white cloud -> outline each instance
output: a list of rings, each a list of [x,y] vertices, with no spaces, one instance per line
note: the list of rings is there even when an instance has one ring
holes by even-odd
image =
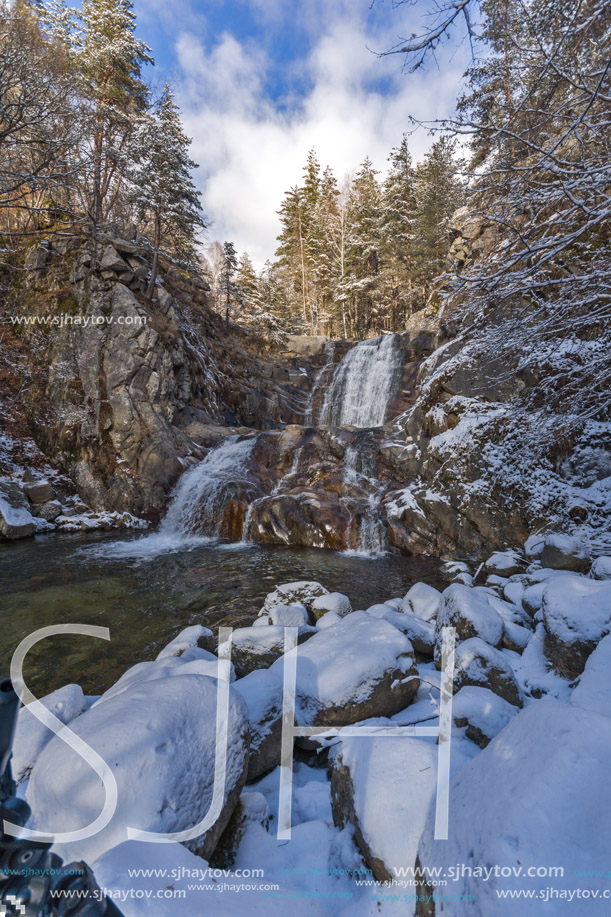
[[[376,57],[366,46],[383,49],[395,44],[399,22],[389,19],[380,30],[365,25],[367,7],[359,13],[353,0],[309,0],[308,13],[312,47],[302,62],[287,64],[292,67],[302,66],[309,88],[304,96],[288,97],[276,105],[268,96],[266,86],[271,64],[262,47],[240,43],[228,32],[219,36],[211,47],[206,47],[200,35],[182,33],[177,43],[177,54],[184,77],[179,96],[187,131],[194,139],[192,154],[201,165],[197,178],[203,190],[205,209],[213,222],[209,237],[234,241],[239,251],[248,250],[259,265],[274,253],[279,226],[276,213],[285,191],[298,182],[309,148],[315,147],[322,165],[330,164],[339,180],[369,155],[378,169],[384,171],[388,154],[409,127],[409,115],[428,120],[450,113],[466,58],[444,61],[441,69],[411,75],[402,73],[400,56]],[[420,131],[409,141],[415,159],[421,158],[431,142],[425,131]]]

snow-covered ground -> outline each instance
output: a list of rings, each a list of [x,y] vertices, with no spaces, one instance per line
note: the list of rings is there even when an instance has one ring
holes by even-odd
[[[611,839],[603,814],[611,802],[606,773],[611,755],[611,558],[591,556],[591,545],[557,535],[529,539],[525,549],[495,553],[475,587],[466,564],[447,565],[450,584],[442,593],[420,582],[405,595],[354,612],[347,598],[310,581],[284,584],[268,595],[254,626],[233,631],[239,680],[225,658],[232,647],[226,640],[216,660],[212,633],[194,625],[174,638],[156,660],[136,664],[102,698],[84,698],[77,685],[65,686],[43,701],[58,721],[56,737],[27,710],[21,711],[15,744],[14,771],[32,811],[30,827],[53,832],[77,831],[98,818],[115,784],[119,802],[101,831],[79,840],[57,839],[56,849],[68,859],[85,858],[126,917],[215,914],[372,915],[483,915],[593,915],[609,913],[607,857]],[[450,707],[449,672],[441,672],[441,641],[448,626],[456,640],[454,696]],[[443,812],[443,764],[448,747],[450,776],[447,839],[436,833],[436,817]],[[279,793],[292,762],[292,771],[290,840]],[[301,643],[283,659],[282,622],[293,625]],[[133,830],[174,835],[160,843],[145,843]],[[219,794],[215,783],[226,736],[228,753]],[[304,728],[327,731],[318,737]],[[417,884],[415,867],[425,871]]]

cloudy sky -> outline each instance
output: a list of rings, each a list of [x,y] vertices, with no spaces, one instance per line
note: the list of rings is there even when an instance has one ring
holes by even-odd
[[[440,118],[451,111],[470,52],[462,45],[447,47],[439,55],[439,66],[414,74],[404,72],[400,55],[378,58],[374,52],[383,51],[419,29],[412,4],[382,0],[314,0],[180,0],[135,0],[140,35],[152,46],[157,65],[151,75],[154,82],[173,81],[188,134],[193,138],[192,157],[201,164],[196,176],[210,223],[208,239],[233,240],[239,252],[248,250],[258,265],[273,255],[278,227],[277,211],[285,191],[298,182],[309,148],[314,147],[323,166],[330,164],[339,180],[355,170],[368,154],[379,170],[384,170],[389,151],[409,128],[409,114],[421,119]],[[426,131],[420,129],[409,141],[415,159],[420,158],[432,142]]]

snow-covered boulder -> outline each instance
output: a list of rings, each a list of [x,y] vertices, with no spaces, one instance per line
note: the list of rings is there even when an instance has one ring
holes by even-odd
[[[420,837],[436,791],[438,746],[432,740],[410,737],[344,738],[331,752],[331,799],[334,824],[341,828],[348,824],[353,825],[355,841],[366,863],[378,881],[397,880],[395,869],[414,867]],[[478,750],[468,742],[453,745],[451,756],[451,774],[456,774]]]
[[[53,738],[54,734],[29,711],[27,705],[19,711],[13,746],[13,755],[11,761],[12,774],[17,784],[21,783],[29,774],[39,755],[49,741]],[[65,725],[71,722],[85,710],[87,705],[82,689],[77,684],[69,684],[40,699],[45,708]]]
[[[36,530],[36,524],[30,512],[27,498],[16,484],[8,482],[0,482],[0,535],[12,540],[32,536]]]
[[[321,617],[317,619],[316,626],[318,630],[323,630],[329,627],[331,627],[340,622],[343,619],[337,613],[333,612],[327,612]]]
[[[533,634],[532,630],[514,622],[506,620],[504,622],[504,629],[502,643],[503,647],[518,653],[522,653],[528,644]]]
[[[302,627],[308,625],[309,619],[307,610],[303,604],[298,603],[288,605],[280,604],[271,608],[269,615],[271,625],[290,626]]]
[[[318,582],[312,581],[297,581],[277,586],[275,590],[267,595],[259,614],[268,614],[274,606],[282,604],[290,604],[299,603],[304,605],[308,611],[311,611],[314,600],[319,597],[328,594],[328,590]]]
[[[541,556],[541,567],[578,572],[587,572],[590,567],[590,555],[586,546],[580,539],[570,536],[559,534],[551,534],[546,537]]]
[[[38,516],[48,522],[53,522],[62,512],[62,508],[61,503],[57,500],[50,500],[42,505],[38,510]]]
[[[569,678],[577,677],[583,670],[587,659],[598,643],[611,629],[611,582],[590,579],[584,576],[565,575],[553,578],[545,590],[543,596],[543,621],[546,632],[544,645],[545,653],[557,672]]]
[[[377,603],[366,609],[366,613],[374,617],[381,618],[385,618],[387,614],[396,609],[384,603]]]
[[[64,858],[84,858],[90,862],[127,839],[127,826],[162,833],[186,830],[202,820],[210,808],[215,771],[217,680],[208,677],[188,675],[158,679],[133,686],[99,703],[73,721],[70,728],[109,764],[118,786],[118,806],[108,826],[90,838],[57,849]],[[37,829],[57,833],[79,829],[94,821],[103,809],[105,794],[104,785],[93,768],[58,736],[46,745],[33,768],[26,796]],[[231,686],[229,702],[226,781],[221,815],[205,835],[187,843],[204,857],[209,857],[229,820],[246,778],[248,759],[248,715],[242,695]]]
[[[435,626],[433,622],[424,620],[411,613],[404,613],[389,609],[383,618],[407,636],[416,652],[426,656],[433,656],[435,645]]]
[[[540,558],[541,553],[542,553],[545,541],[545,536],[536,534],[528,537],[524,545],[524,552],[527,558],[531,562]]]
[[[545,892],[551,885],[556,891],[593,888],[592,878],[578,879],[580,871],[596,870],[611,850],[611,822],[600,815],[611,807],[611,786],[606,775],[606,762],[611,758],[611,719],[558,701],[544,700],[533,704],[515,716],[496,738],[460,772],[450,785],[449,839],[434,841],[434,813],[430,812],[419,848],[419,859],[422,869],[441,868],[442,874],[451,867],[471,867],[460,875],[460,900],[436,901],[433,912],[419,903],[415,913],[423,916],[471,917],[476,914],[488,917],[537,917],[560,914],[566,909],[579,917],[601,917],[608,912],[608,901],[574,897],[569,906],[567,898],[546,900]],[[525,876],[527,867],[541,865],[560,867],[565,872],[550,879],[549,873]],[[498,892],[534,891],[533,897],[503,898]],[[482,866],[498,867],[482,874]]]
[[[194,675],[211,677],[216,679],[218,675],[218,658],[211,653],[198,647],[190,647],[179,657],[166,657],[159,660],[137,663],[129,669],[105,692],[98,698],[92,706],[101,704],[132,687],[159,680],[188,675]],[[235,681],[236,675],[233,663],[230,667],[230,681]]]
[[[593,563],[590,572],[590,576],[595,579],[602,580],[611,580],[611,556],[599,556]]]
[[[247,780],[254,780],[280,764],[283,697],[283,682],[281,677],[267,669],[261,669],[252,672],[236,682],[235,686],[241,693],[247,705],[250,733],[250,749]]]
[[[404,597],[404,601],[411,612],[426,621],[431,621],[436,618],[442,597],[442,593],[433,587],[422,582],[418,582],[411,587]]]
[[[590,656],[577,686],[572,693],[571,702],[594,712],[611,717],[611,634],[602,640]]]
[[[211,630],[201,625],[193,625],[183,629],[173,640],[163,648],[155,659],[159,660],[170,657],[180,656],[187,649],[193,647],[200,647],[212,652],[214,645],[214,636]]]
[[[452,716],[457,727],[466,728],[466,736],[482,748],[486,747],[489,743],[508,723],[519,711],[517,707],[511,704],[487,688],[469,685],[461,688],[453,699],[452,706]]]
[[[311,608],[313,616],[316,621],[328,612],[332,612],[342,617],[350,613],[352,610],[350,599],[342,593],[334,592],[320,596],[313,601]]]
[[[281,625],[270,625],[265,627],[257,626],[233,629],[231,643],[232,643],[231,658],[238,676],[240,678],[255,670],[268,668],[284,653],[285,637],[285,627]],[[299,628],[298,640],[301,643],[316,633],[316,629],[307,625]]]
[[[355,612],[333,627],[318,633],[297,650],[296,719],[298,725],[347,725],[372,716],[391,716],[408,705],[418,689],[419,681],[415,666],[413,649],[407,638],[388,622],[373,618],[365,612]],[[284,660],[280,659],[273,664],[271,671],[282,677]]]
[[[505,551],[503,552],[496,552],[488,558],[485,564],[486,569],[489,573],[503,578],[507,578],[523,571],[524,566],[521,557],[513,551]]]
[[[45,478],[25,483],[23,489],[28,499],[31,503],[41,505],[46,503],[55,499],[55,494],[52,486]]]
[[[503,620],[491,605],[485,592],[460,584],[452,584],[443,593],[436,621],[436,637],[435,660],[437,665],[441,666],[441,653],[442,633],[443,627],[454,627],[456,631],[456,643],[475,637],[479,638],[492,646],[497,647],[501,645],[503,634]]]
[[[521,707],[523,703],[521,692],[511,665],[504,653],[494,648],[478,637],[473,637],[458,645],[455,652],[454,694],[467,685],[487,688],[511,704]]]

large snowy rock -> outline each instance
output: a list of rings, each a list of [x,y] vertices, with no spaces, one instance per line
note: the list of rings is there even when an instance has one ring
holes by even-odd
[[[482,748],[489,744],[490,740],[498,734],[518,712],[519,709],[485,687],[466,686],[461,688],[453,699],[452,708],[452,714],[455,724],[459,727],[466,728],[466,736]]]
[[[13,778],[19,784],[26,778],[41,752],[55,734],[38,720],[26,705],[19,711],[13,747],[11,766]],[[41,703],[65,726],[86,710],[86,701],[82,690],[77,684],[69,684],[40,699]]]
[[[395,870],[414,867],[420,838],[436,791],[438,746],[433,740],[407,737],[355,737],[343,739],[333,750],[331,756],[331,800],[334,823],[341,828],[348,824],[353,825],[355,841],[366,863],[377,880],[382,882],[398,879]],[[451,751],[451,775],[456,774],[479,751],[470,742],[455,743]]]
[[[434,841],[434,815],[431,811],[419,847],[420,867],[447,870],[459,864],[461,876],[456,888],[463,900],[437,901],[432,909],[419,901],[415,913],[421,917],[472,917],[476,914],[488,917],[551,917],[569,911],[577,917],[594,917],[608,913],[608,900],[575,897],[568,906],[566,891],[594,887],[591,878],[578,879],[579,872],[600,869],[611,848],[611,821],[600,816],[611,808],[611,786],[606,773],[606,763],[611,757],[611,719],[558,701],[545,700],[535,703],[513,718],[503,731],[450,783],[449,839]],[[537,874],[536,866],[562,867],[564,875]],[[502,898],[497,892],[534,891],[534,897]],[[545,892],[550,886],[565,893],[563,899],[546,899]],[[525,876],[526,869],[535,866],[535,875]]]
[[[520,556],[513,551],[505,551],[503,552],[496,552],[486,561],[485,566],[488,573],[501,577],[506,578],[522,572],[524,565]]]
[[[41,479],[31,482],[25,483],[23,488],[26,495],[30,502],[39,505],[45,504],[50,501],[54,500],[55,494],[52,485],[46,480]]]
[[[434,622],[424,620],[412,613],[405,613],[389,608],[383,618],[407,636],[416,652],[426,656],[433,656],[435,645],[435,627]]]
[[[546,655],[558,672],[568,678],[574,678],[583,671],[587,659],[598,643],[611,629],[611,582],[594,580],[582,576],[566,575],[553,578],[543,593],[543,620],[546,632],[544,647]]]
[[[110,765],[118,787],[118,807],[108,826],[92,837],[57,849],[64,858],[83,858],[90,861],[127,839],[127,827],[163,833],[185,830],[199,823],[210,809],[215,771],[217,680],[202,675],[185,675],[139,683],[93,706],[70,725],[71,729]],[[26,797],[32,809],[36,829],[57,832],[76,830],[93,822],[103,809],[105,793],[102,781],[88,763],[57,736],[46,745],[33,768]],[[222,811],[214,825],[202,836],[188,844],[205,857],[209,857],[228,822],[246,778],[248,759],[248,714],[242,695],[231,687],[229,703],[226,778]]]
[[[496,610],[491,606],[486,593],[463,584],[453,584],[444,591],[436,620],[436,639],[435,660],[437,665],[441,666],[441,655],[442,633],[444,627],[455,627],[457,643],[476,637],[495,647],[501,646],[503,634],[503,621]]]
[[[231,658],[239,678],[255,670],[268,668],[284,653],[285,637],[285,625],[269,625],[233,629],[231,641],[232,645]],[[298,638],[300,643],[306,640],[317,631],[308,625],[297,628],[299,632]]]
[[[163,648],[155,659],[159,660],[170,657],[179,656],[186,650],[193,647],[200,647],[210,651],[214,648],[214,636],[211,630],[201,625],[192,625],[185,628],[168,644]]]
[[[334,626],[316,634],[304,645],[298,648],[296,690],[296,719],[299,726],[322,725],[347,725],[372,716],[392,716],[410,703],[418,688],[419,682],[412,646],[407,638],[386,621],[374,619],[365,612],[355,612]],[[271,671],[282,677],[284,661],[280,659],[273,664]]]
[[[350,613],[352,610],[350,599],[342,593],[335,592],[320,596],[313,601],[311,608],[313,616],[317,622],[325,613],[335,613],[342,617]]]
[[[418,582],[411,587],[404,597],[405,609],[410,611],[419,617],[426,621],[433,621],[437,615],[442,596],[441,592],[433,587],[422,582]]]
[[[572,693],[571,702],[594,712],[611,717],[611,634],[600,642],[588,659],[583,673],[580,678],[579,683]]]
[[[593,563],[590,572],[590,576],[595,579],[602,580],[611,580],[611,556],[602,556],[597,558]]]
[[[523,703],[522,694],[510,663],[504,653],[494,648],[479,638],[473,637],[456,647],[454,663],[454,694],[467,685],[487,688],[512,705],[521,707]]]
[[[546,537],[541,556],[541,567],[579,572],[587,572],[590,567],[590,556],[586,546],[580,539],[570,536],[559,534],[552,534]]]
[[[247,706],[250,732],[250,748],[247,779],[251,781],[279,765],[281,747],[283,697],[283,682],[281,677],[267,669],[261,669],[252,672],[236,682],[235,686],[243,696]]]
[[[275,590],[267,595],[259,614],[268,614],[274,606],[282,604],[302,603],[310,613],[316,598],[328,594],[328,590],[319,583],[314,581],[297,581],[277,586]]]
[[[186,675],[208,676],[214,678],[218,678],[218,661],[217,657],[205,650],[195,647],[187,649],[180,657],[166,657],[152,661],[146,661],[136,664],[125,672],[118,681],[99,697],[91,707],[95,707],[131,688],[161,679]],[[233,663],[230,667],[230,681],[235,681],[236,676]]]
[[[309,618],[307,610],[300,602],[289,605],[280,604],[270,608],[269,619],[272,625],[291,626],[303,627],[309,624]]]
[[[8,482],[0,482],[0,534],[9,540],[32,536],[36,530],[36,524],[29,510],[29,504],[25,495],[16,484]]]

